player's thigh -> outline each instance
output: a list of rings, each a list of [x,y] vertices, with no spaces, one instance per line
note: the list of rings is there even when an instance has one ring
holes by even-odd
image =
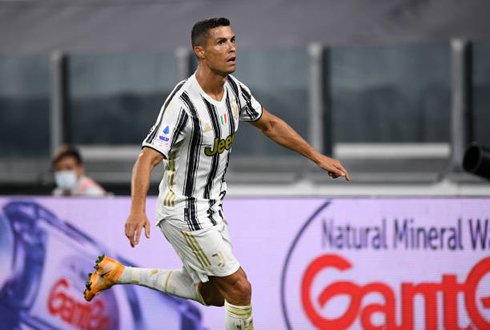
[[[228,276],[236,272],[240,265],[234,256],[231,243],[228,238],[223,236],[223,232],[221,228],[215,227],[194,231],[187,231],[173,226],[167,223],[161,223],[160,226],[167,239],[172,245],[182,261],[185,268],[196,282],[207,282],[210,276],[214,276],[223,277]]]

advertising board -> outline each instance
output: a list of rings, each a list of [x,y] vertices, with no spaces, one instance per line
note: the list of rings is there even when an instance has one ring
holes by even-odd
[[[253,294],[254,326],[260,329],[490,329],[490,200],[481,198],[340,198],[255,199],[226,199],[224,206],[236,255],[252,284]],[[151,239],[142,238],[138,246],[132,249],[123,233],[130,202],[128,197],[101,199],[39,198],[2,197],[0,201],[0,322],[12,328],[117,329],[160,329],[163,321],[167,329],[223,329],[224,313],[222,308],[206,307],[141,287],[125,285],[116,287],[100,295],[91,303],[86,303],[82,296],[85,280],[98,254],[105,253],[129,264],[150,268],[180,268],[180,261],[157,227],[151,226]],[[147,202],[147,212],[151,220],[155,210],[156,198],[150,197]]]

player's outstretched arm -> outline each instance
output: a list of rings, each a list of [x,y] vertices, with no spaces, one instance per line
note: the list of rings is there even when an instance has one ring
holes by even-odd
[[[272,140],[280,145],[289,149],[295,151],[316,163],[321,168],[326,171],[330,177],[337,178],[341,176],[346,178],[347,181],[351,181],[348,173],[338,160],[333,159],[323,155],[318,152],[310,145],[284,121],[263,109],[263,113],[260,119],[250,123],[256,127],[264,134]]]
[[[151,173],[155,166],[161,162],[164,158],[162,154],[150,148],[143,148],[133,168],[131,184],[131,210],[125,224],[125,235],[128,237],[131,247],[135,247],[139,242],[142,229],[144,228],[146,237],[150,239],[150,224],[146,214],[146,198],[150,183]]]

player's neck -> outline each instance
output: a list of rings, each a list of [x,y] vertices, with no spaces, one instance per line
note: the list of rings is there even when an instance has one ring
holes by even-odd
[[[204,92],[212,98],[218,101],[222,100],[224,93],[224,85],[227,79],[227,75],[218,74],[214,72],[207,67],[202,66],[198,66],[195,76],[196,76],[196,79]]]

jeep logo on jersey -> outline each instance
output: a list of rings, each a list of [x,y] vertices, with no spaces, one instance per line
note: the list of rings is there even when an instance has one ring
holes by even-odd
[[[217,138],[214,139],[214,144],[212,149],[208,147],[205,148],[205,154],[208,156],[213,156],[217,153],[219,154],[223,153],[225,149],[227,150],[231,149],[234,139],[236,133],[234,134],[229,136],[225,139],[221,139],[221,140]]]

